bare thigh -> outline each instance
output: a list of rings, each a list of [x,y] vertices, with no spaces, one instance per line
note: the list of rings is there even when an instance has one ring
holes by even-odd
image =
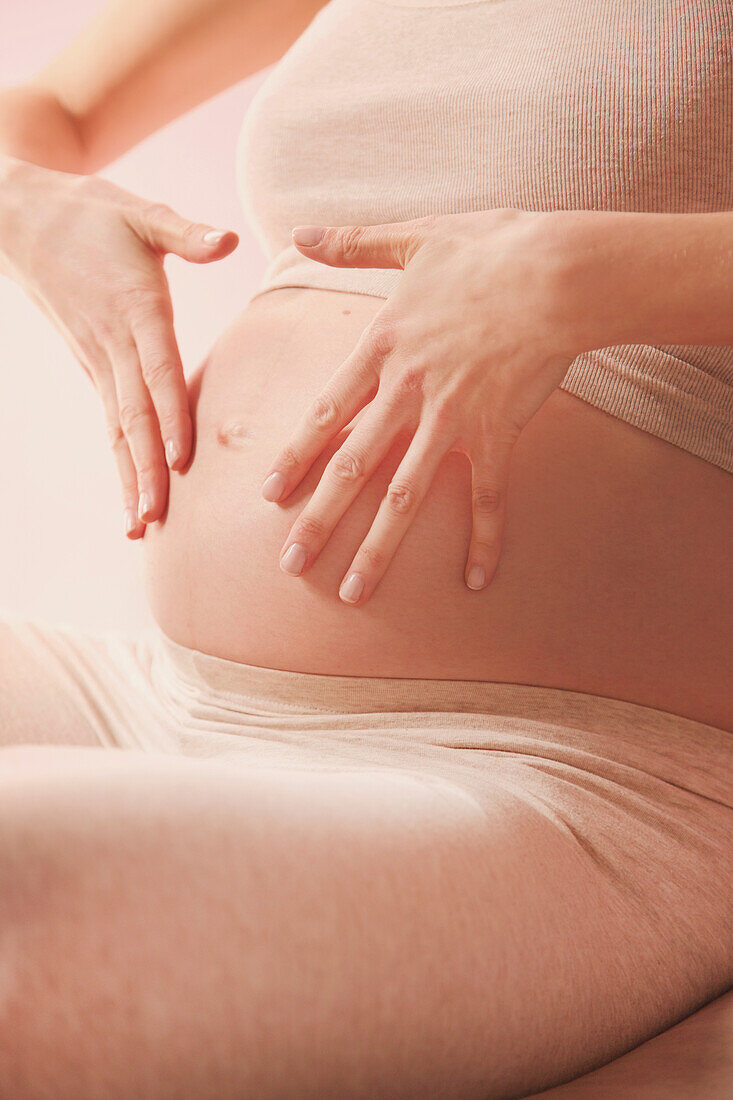
[[[696,969],[684,966],[691,912],[660,914],[617,887],[574,839],[525,801],[500,788],[481,806],[455,783],[384,768],[336,771],[245,766],[234,757],[197,760],[163,754],[36,747],[0,752],[0,986],[0,1095],[99,1097],[304,1098],[506,1098],[523,1096],[600,1066],[681,1019],[716,994],[704,959]],[[700,933],[712,967],[723,919],[714,915]]]
[[[77,686],[53,655],[28,629],[25,620],[0,614],[0,746],[32,743],[85,745],[92,746],[100,743],[85,707],[80,700]]]
[[[729,991],[672,1027],[598,1070],[525,1100],[652,1100],[720,1100],[733,1095],[733,991]]]

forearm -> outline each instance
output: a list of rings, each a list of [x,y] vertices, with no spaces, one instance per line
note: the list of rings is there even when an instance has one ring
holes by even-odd
[[[27,86],[21,86],[0,90],[0,274],[15,275],[9,256],[12,249],[12,239],[25,212],[33,177],[40,175],[33,165],[79,175],[85,172],[85,155],[75,120],[53,95]]]
[[[576,311],[576,346],[583,350],[619,344],[672,344],[733,345],[733,212],[680,214],[568,211],[565,222],[557,227],[566,242],[569,259],[563,282]]]

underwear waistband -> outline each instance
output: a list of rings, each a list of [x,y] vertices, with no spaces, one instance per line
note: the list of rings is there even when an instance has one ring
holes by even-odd
[[[309,673],[245,664],[181,645],[156,627],[153,631],[152,644],[189,689],[228,700],[254,704],[273,713],[355,713],[435,712],[468,713],[532,719],[606,734],[610,724],[620,730],[661,734],[676,738],[685,734],[694,742],[700,736],[712,737],[722,749],[733,750],[733,733],[676,714],[629,701],[554,687],[513,682],[449,679],[356,676]]]

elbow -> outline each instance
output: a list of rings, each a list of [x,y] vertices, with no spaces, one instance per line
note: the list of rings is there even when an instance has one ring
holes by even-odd
[[[8,87],[0,91],[0,151],[15,158],[44,167],[80,174],[87,174],[95,170],[92,157],[84,139],[84,128],[81,122],[52,91],[29,84]]]

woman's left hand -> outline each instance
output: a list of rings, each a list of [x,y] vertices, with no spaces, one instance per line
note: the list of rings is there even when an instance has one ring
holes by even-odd
[[[401,433],[412,433],[412,441],[395,473],[373,523],[342,582],[339,596],[347,603],[362,604],[370,597],[386,570],[447,452],[465,453],[472,466],[472,532],[464,576],[470,589],[481,589],[490,583],[500,558],[512,451],[524,427],[561,382],[572,360],[583,349],[586,323],[567,244],[580,211],[532,212],[504,208],[376,225],[326,228],[317,244],[306,245],[307,234],[321,232],[320,226],[294,229],[293,240],[303,254],[331,266],[405,269],[399,285],[365,329],[356,347],[315,400],[274,462],[262,488],[265,500],[285,501],[332,438],[368,405],[340,448],[333,454],[310,500],[293,525],[281,552],[280,565],[285,572],[299,576],[312,565],[339,521]]]

